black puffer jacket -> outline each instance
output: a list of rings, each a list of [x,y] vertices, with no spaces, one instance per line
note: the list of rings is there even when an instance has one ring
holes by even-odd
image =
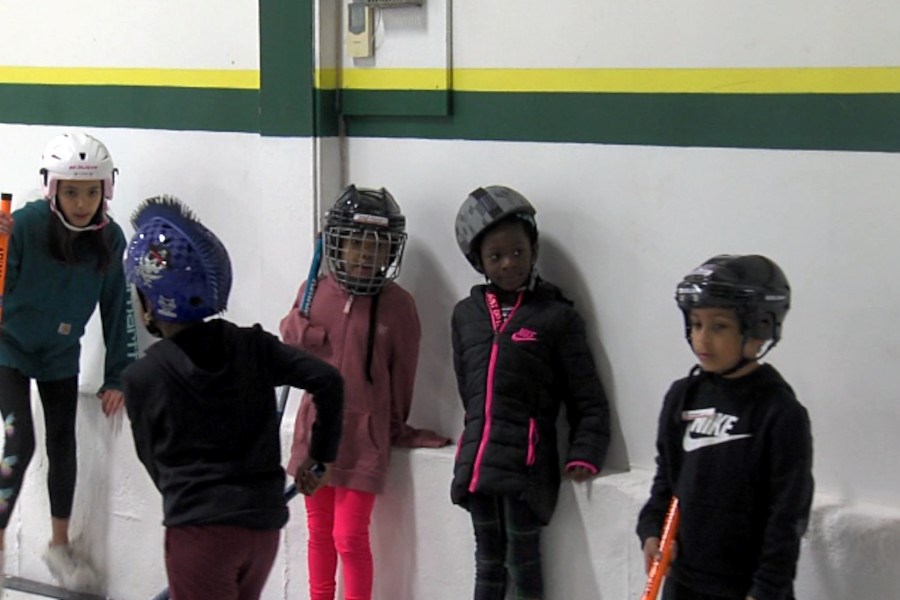
[[[506,322],[501,324],[500,308],[496,297],[487,285],[474,286],[470,296],[456,304],[452,319],[454,364],[466,416],[464,430],[459,441],[451,491],[452,502],[466,507],[469,492],[513,496],[525,500],[541,521],[548,524],[556,504],[560,479],[556,424],[560,405],[565,402],[570,431],[566,464],[581,463],[600,471],[609,442],[609,407],[586,341],[584,321],[557,287],[539,280],[534,290],[523,292]]]

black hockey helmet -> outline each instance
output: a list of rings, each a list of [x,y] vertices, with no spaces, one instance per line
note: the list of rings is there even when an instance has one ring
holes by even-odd
[[[741,332],[745,339],[770,340],[769,350],[780,340],[783,321],[790,306],[790,285],[781,268],[773,261],[762,255],[718,255],[709,259],[685,277],[677,286],[675,298],[684,316],[686,337],[690,342],[691,334],[689,315],[692,308],[727,308],[735,310],[740,323]]]
[[[324,244],[328,266],[341,287],[347,292],[358,295],[373,295],[379,293],[386,283],[399,276],[407,235],[405,231],[406,219],[392,195],[385,189],[358,188],[354,185],[350,185],[342,190],[332,208],[325,213]],[[345,249],[350,242],[367,242],[371,251],[365,259],[370,264],[349,264]],[[354,271],[364,271],[365,275],[354,274]]]

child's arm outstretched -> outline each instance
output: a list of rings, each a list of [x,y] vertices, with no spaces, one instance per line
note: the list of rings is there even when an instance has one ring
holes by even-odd
[[[278,357],[277,362],[273,363],[274,369],[275,385],[286,385],[305,390],[311,397],[316,409],[316,419],[312,428],[309,455],[316,461],[329,464],[335,460],[341,435],[343,412],[343,379],[338,370],[326,362],[298,349],[279,342],[276,350],[273,354]]]
[[[311,324],[308,315],[303,314],[300,307],[308,282],[304,282],[299,289],[297,296],[288,313],[280,322],[280,331],[282,339],[285,343],[295,347],[319,347],[323,345],[326,335],[325,327]]]
[[[104,383],[96,394],[101,401],[104,414],[109,417],[117,413],[124,404],[121,376],[123,369],[137,359],[137,346],[136,327],[131,299],[130,286],[126,283],[122,261],[111,261],[104,279],[99,302],[105,346],[105,362]],[[112,256],[122,256],[125,251],[125,239],[120,229],[108,227],[105,234],[112,237]]]
[[[608,402],[597,372],[591,351],[587,343],[584,320],[573,310],[568,312],[559,340],[560,360],[567,388],[566,399],[566,414],[570,427],[569,448],[564,469],[577,481],[583,481],[599,473],[605,459],[610,437],[609,410]]]
[[[391,401],[391,441],[393,445],[401,447],[425,447],[438,448],[449,444],[451,440],[430,430],[413,428],[407,423],[412,403],[421,336],[421,328],[415,304],[411,296],[405,293],[393,296],[391,300],[398,304],[398,313],[406,316],[395,323],[396,328],[392,333],[390,371]]]

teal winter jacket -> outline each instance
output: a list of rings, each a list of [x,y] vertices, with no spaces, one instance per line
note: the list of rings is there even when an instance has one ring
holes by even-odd
[[[104,272],[98,272],[92,250],[82,233],[74,243],[79,262],[74,265],[64,264],[52,258],[48,246],[48,220],[56,218],[45,199],[30,202],[13,213],[15,223],[10,242],[0,330],[0,365],[17,369],[28,377],[43,381],[51,381],[75,376],[79,373],[80,343],[87,323],[99,302],[106,351],[103,389],[121,389],[121,371],[137,357],[137,343],[130,294],[124,277],[121,259],[126,243],[121,227],[112,220],[101,230],[110,249],[111,260]]]

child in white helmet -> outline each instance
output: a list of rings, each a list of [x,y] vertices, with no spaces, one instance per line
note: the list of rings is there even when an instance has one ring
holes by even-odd
[[[307,498],[309,600],[331,600],[335,599],[337,558],[341,559],[345,600],[371,600],[373,585],[373,561],[368,530],[376,496],[384,490],[392,446],[445,446],[451,441],[429,430],[412,429],[406,422],[411,407],[421,331],[413,297],[396,283],[406,239],[405,218],[393,197],[386,189],[358,188],[352,184],[343,190],[325,218],[324,251],[330,272],[319,279],[308,312],[302,309],[305,288],[312,282],[305,282],[295,303],[280,324],[283,341],[304,349],[339,368],[346,384],[346,405],[342,440],[336,461],[326,471],[329,484]],[[304,401],[298,413],[288,472],[296,472],[310,452],[309,427],[315,415],[315,407]]]
[[[226,309],[232,281],[231,262],[223,243],[176,198],[167,196],[148,199],[136,212],[132,220],[135,230],[125,258],[126,277],[137,289],[144,324],[150,332],[162,338],[124,372],[126,402],[137,453],[164,499],[165,557],[171,597],[178,600],[258,599],[277,553],[280,530],[288,520],[274,387],[288,384],[313,393],[319,416],[311,426],[311,450],[303,471],[334,460],[340,436],[344,384],[338,371],[323,361],[284,344],[257,325],[243,328],[221,318],[212,318]]]
[[[126,244],[122,230],[107,214],[107,201],[112,199],[117,171],[106,147],[100,141],[84,133],[66,133],[51,140],[43,153],[41,171],[44,199],[30,202],[10,216],[0,213],[0,232],[11,234],[0,334],[0,404],[6,432],[0,482],[0,552],[3,547],[3,535],[21,488],[24,475],[35,448],[30,399],[31,380],[36,380],[44,411],[49,468],[48,475],[52,536],[44,558],[53,576],[66,588],[87,588],[94,585],[97,577],[87,557],[70,546],[69,527],[76,477],[75,423],[81,336],[96,306],[100,306],[106,352],[104,380],[98,394],[104,414],[111,417],[122,407],[121,371],[136,358],[136,340],[130,302],[120,260]]]
[[[792,389],[773,366],[758,362],[780,340],[783,322],[790,304],[790,286],[781,268],[763,255],[718,255],[704,262],[678,284],[675,297],[684,319],[685,336],[698,362],[687,377],[673,383],[665,398],[658,422],[656,472],[649,499],[639,514],[637,529],[648,569],[659,553],[664,519],[673,496],[677,497],[680,514],[675,556],[661,596],[666,600],[794,600],[793,584],[802,534],[806,531],[813,491],[811,426],[807,412],[798,401]]]
[[[456,237],[461,250],[474,269],[485,276],[487,283],[473,287],[469,296],[456,304],[451,321],[454,365],[465,413],[464,429],[459,439],[450,498],[470,512],[476,541],[475,600],[504,600],[508,576],[513,580],[516,599],[538,600],[544,598],[539,534],[554,512],[561,479],[556,427],[559,408],[564,403],[571,432],[563,465],[568,476],[580,483],[601,472],[609,441],[609,408],[586,340],[584,321],[558,288],[542,280],[536,272],[538,233],[533,206],[517,191],[501,185],[474,189],[463,203],[456,218]]]

